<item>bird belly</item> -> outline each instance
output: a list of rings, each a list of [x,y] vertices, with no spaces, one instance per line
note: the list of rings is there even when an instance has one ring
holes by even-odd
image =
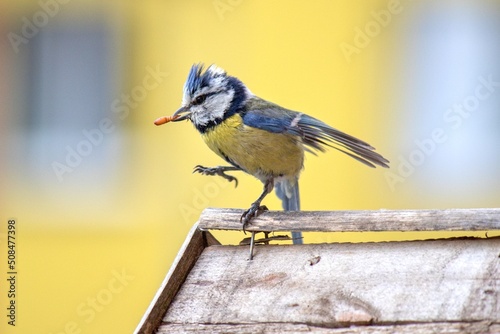
[[[253,175],[262,180],[272,177],[294,177],[298,176],[303,166],[304,150],[299,137],[290,134],[274,133],[244,125],[240,114],[235,114],[203,134],[202,136],[206,144],[217,154],[229,162],[241,168],[248,173]]]

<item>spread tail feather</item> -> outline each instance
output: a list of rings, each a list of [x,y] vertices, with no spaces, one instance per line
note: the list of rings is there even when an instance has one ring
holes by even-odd
[[[293,180],[284,179],[277,183],[275,187],[276,195],[281,199],[283,208],[286,211],[300,211],[300,199],[299,192],[298,177]],[[302,244],[302,232],[292,232],[293,244]]]

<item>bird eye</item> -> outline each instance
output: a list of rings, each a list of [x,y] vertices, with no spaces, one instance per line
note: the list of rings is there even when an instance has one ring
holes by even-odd
[[[196,97],[193,102],[194,105],[198,105],[203,103],[206,99],[207,96],[205,95],[200,95]]]

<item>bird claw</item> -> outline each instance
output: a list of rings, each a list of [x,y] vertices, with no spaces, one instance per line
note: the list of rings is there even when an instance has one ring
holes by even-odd
[[[238,181],[237,178],[231,175],[226,174],[223,167],[205,167],[200,165],[196,165],[194,168],[193,173],[199,173],[203,175],[212,176],[217,175],[222,177],[230,182],[234,181],[235,183],[235,189],[238,185]]]
[[[240,222],[242,223],[243,227],[243,232],[246,233],[245,227],[249,224],[253,218],[257,217],[264,212],[268,210],[267,206],[263,205],[262,206],[257,203],[253,203],[251,207],[247,210],[243,212],[242,216],[240,218]]]

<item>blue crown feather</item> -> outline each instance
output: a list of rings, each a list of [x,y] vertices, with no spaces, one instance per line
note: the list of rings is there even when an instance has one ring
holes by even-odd
[[[210,65],[203,73],[204,68],[204,64],[200,63],[192,66],[187,79],[184,89],[191,95],[196,91],[204,87],[208,86],[211,80],[217,77],[226,76],[225,72],[214,65]]]

